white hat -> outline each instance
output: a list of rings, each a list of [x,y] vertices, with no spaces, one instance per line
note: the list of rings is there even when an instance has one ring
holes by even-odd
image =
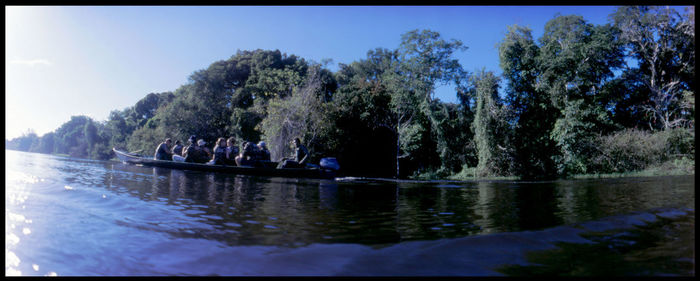
[[[206,143],[203,139],[199,139],[197,142],[198,145],[201,146],[205,145]]]

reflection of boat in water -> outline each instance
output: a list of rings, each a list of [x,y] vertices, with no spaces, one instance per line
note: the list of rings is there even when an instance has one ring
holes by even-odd
[[[321,167],[317,168],[291,168],[277,169],[274,161],[263,167],[226,166],[224,165],[213,165],[194,163],[179,162],[164,160],[156,160],[150,157],[146,157],[135,154],[122,151],[112,148],[116,155],[122,162],[130,164],[175,169],[226,173],[233,174],[279,177],[308,178],[334,178],[336,171],[333,169]]]

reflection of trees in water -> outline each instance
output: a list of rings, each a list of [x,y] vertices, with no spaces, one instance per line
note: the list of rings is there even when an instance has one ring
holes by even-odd
[[[157,201],[159,197],[163,195],[163,193],[168,192],[169,194],[169,185],[171,174],[171,169],[153,168],[153,174],[151,182],[150,197],[151,200]]]
[[[629,178],[564,181],[557,182],[556,195],[558,210],[557,214],[565,224],[596,219],[607,216],[664,207],[671,202],[676,205],[681,202],[686,202],[688,206],[694,206],[694,181],[687,181],[688,177],[659,177],[655,178],[641,178],[637,179]]]
[[[557,183],[555,194],[559,211],[557,214],[564,224],[568,224],[578,222],[599,218],[604,215],[601,211],[601,206],[598,200],[600,189],[607,189],[593,182],[583,181],[563,181]]]
[[[507,231],[511,230],[517,223],[518,219],[518,215],[514,200],[516,200],[515,187],[507,184],[487,182],[480,182],[477,184],[478,192],[478,202],[475,206],[475,214],[478,216],[474,223],[482,228],[481,233],[493,233]]]
[[[433,218],[429,211],[435,208],[439,190],[436,188],[405,188],[399,190],[396,208],[397,210],[397,219],[398,223],[397,231],[401,239],[415,239],[425,237],[425,233],[431,230]]]
[[[588,220],[602,216],[599,194],[605,187],[592,185],[577,181],[556,181],[554,182],[526,183],[479,183],[479,205],[477,213],[483,218],[477,221],[484,230],[484,233],[541,229],[558,225]]]
[[[516,190],[517,198],[515,200],[518,212],[518,230],[542,229],[562,224],[563,220],[556,215],[559,211],[557,205],[557,199],[555,195],[556,184],[554,181],[534,184],[526,184],[519,186]]]
[[[495,270],[510,276],[691,276],[695,275],[694,250],[694,237],[695,215],[693,211],[680,216],[669,218],[657,216],[657,220],[638,225],[632,228],[612,229],[600,232],[593,231],[582,233],[581,237],[588,239],[591,243],[577,243],[565,242],[557,243],[556,247],[543,250],[531,251],[526,254],[527,265],[513,264],[503,265]]]
[[[179,198],[180,198],[180,191],[181,187],[184,176],[184,172],[180,170],[171,170],[171,175],[169,181],[169,188],[168,199],[169,203],[172,203]]]
[[[207,203],[208,201],[210,207],[215,206],[216,206],[217,198],[217,189],[219,184],[218,183],[216,177],[215,179],[215,174],[211,173],[212,174],[207,174],[205,178],[206,182],[205,184],[207,192]]]
[[[319,209],[321,209],[332,212],[336,211],[338,207],[338,185],[328,180],[321,180],[319,183]]]
[[[289,245],[323,242],[381,244],[409,240],[421,240],[510,231],[541,229],[557,225],[591,220],[606,216],[663,206],[669,202],[686,202],[691,208],[694,204],[694,180],[672,178],[585,180],[529,183],[521,182],[490,182],[462,183],[453,187],[440,187],[432,183],[339,182],[325,180],[295,179],[244,176],[131,166],[114,165],[114,169],[100,178],[109,189],[119,192],[126,192],[144,200],[160,200],[167,196],[169,204],[203,212],[190,212],[191,216],[203,216],[207,223],[230,234],[221,235],[227,242],[244,244]]]

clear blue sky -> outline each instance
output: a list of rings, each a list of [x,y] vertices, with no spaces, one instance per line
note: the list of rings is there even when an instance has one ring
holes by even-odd
[[[34,7],[6,6],[6,139],[17,137],[31,128],[40,136],[56,129],[75,115],[87,115],[98,121],[106,120],[111,110],[122,109],[132,105],[149,93],[171,91],[186,83],[189,75],[217,61],[230,58],[237,50],[274,49],[318,62],[326,58],[334,59],[329,69],[336,72],[338,63],[348,64],[366,57],[367,51],[378,47],[393,49],[399,46],[401,34],[414,29],[428,29],[439,32],[444,39],[460,39],[469,49],[456,55],[465,69],[472,72],[482,68],[501,74],[496,46],[503,37],[509,25],[517,24],[532,27],[534,38],[540,38],[546,22],[559,13],[563,15],[577,14],[593,24],[606,24],[614,6],[514,6],[366,7],[362,6],[342,7],[196,7],[147,7],[143,6],[91,7],[69,6]],[[448,102],[457,101],[452,86],[443,86],[436,91],[436,97]]]

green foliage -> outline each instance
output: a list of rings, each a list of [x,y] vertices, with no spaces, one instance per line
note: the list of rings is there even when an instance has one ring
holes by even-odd
[[[553,105],[560,113],[551,132],[551,137],[559,150],[553,157],[557,166],[557,174],[564,175],[571,173],[586,173],[589,167],[588,157],[593,151],[595,132],[605,132],[611,125],[603,103],[596,102],[601,99],[601,89],[607,80],[613,77],[613,71],[622,65],[622,44],[615,40],[615,30],[607,26],[594,26],[588,23],[580,16],[560,16],[546,23],[545,33],[540,40],[542,46],[538,57],[541,79],[537,86],[550,96]]]
[[[678,128],[674,128],[663,132],[667,137],[668,149],[668,153],[671,157],[676,156],[685,156],[690,159],[694,160],[695,152],[695,141],[694,128],[690,129]]]
[[[511,26],[505,38],[499,45],[500,64],[504,71],[503,75],[506,81],[506,100],[514,120],[510,121],[514,127],[512,143],[514,150],[515,173],[527,179],[536,178],[552,178],[556,176],[555,165],[552,156],[558,153],[554,141],[549,138],[554,124],[560,113],[552,103],[551,96],[538,84],[542,71],[538,66],[538,58],[541,51],[532,38],[530,29],[518,26]]]
[[[474,141],[474,134],[467,125],[471,123],[473,115],[466,105],[461,105],[449,103],[445,103],[433,102],[433,106],[431,109],[432,118],[436,127],[434,131],[436,138],[437,151],[439,155],[441,164],[440,169],[452,173],[458,173],[465,163],[471,165],[476,165],[477,159]]]
[[[505,153],[502,148],[505,141],[506,135],[505,124],[501,122],[502,118],[500,99],[498,96],[498,87],[499,80],[493,73],[482,70],[473,77],[473,83],[475,87],[476,103],[474,120],[472,126],[474,133],[474,139],[478,155],[477,176],[483,177],[506,174],[507,170],[504,164],[506,158]]]
[[[626,69],[635,74],[636,82],[642,85],[640,95],[644,96],[644,102],[637,106],[645,113],[645,120],[651,129],[665,129],[681,126],[688,127],[694,121],[694,116],[682,99],[683,93],[689,91],[694,97],[694,65],[695,61],[694,28],[694,9],[690,14],[682,15],[674,9],[667,7],[625,6],[619,8],[611,15],[615,28],[619,29],[621,42],[625,44],[629,52],[629,56],[637,60],[638,67]]]
[[[606,112],[599,107],[592,106],[584,103],[583,99],[566,102],[567,106],[563,111],[563,116],[557,120],[551,134],[551,138],[556,141],[557,145],[561,153],[554,158],[556,162],[558,174],[562,175],[575,174],[581,174],[593,170],[590,156],[596,153],[596,138],[600,134],[602,125],[608,121]]]
[[[339,87],[328,107],[328,118],[332,123],[325,135],[325,143],[328,151],[333,151],[346,173],[379,176],[395,175],[396,169],[396,157],[398,153],[396,145],[396,129],[390,104],[392,98],[383,79],[383,73],[388,70],[391,63],[395,58],[395,53],[387,50],[368,51],[368,59],[353,63],[349,65],[341,65],[336,77]]]
[[[140,154],[147,155],[152,155],[154,152],[156,147],[167,138],[173,138],[164,130],[165,126],[161,126],[161,121],[159,117],[152,118],[143,126],[134,131],[127,145],[127,149],[130,151],[140,151]]]
[[[135,132],[133,136],[142,139],[130,141],[144,144],[155,138],[162,137],[164,132],[177,139],[185,140],[191,134],[210,142],[220,137],[236,136],[239,140],[258,141],[262,135],[260,124],[266,117],[269,99],[288,97],[294,88],[300,85],[305,78],[308,66],[304,60],[275,51],[254,50],[256,51],[239,51],[229,59],[215,62],[206,69],[194,72],[190,77],[189,83],[177,89],[171,102],[159,106],[154,117],[159,119],[158,126],[165,128],[160,132]],[[153,127],[140,130],[157,130]],[[141,146],[134,143],[131,147]]]
[[[613,71],[623,64],[622,44],[615,40],[616,35],[615,30],[608,26],[594,26],[588,23],[580,16],[559,16],[546,23],[544,35],[540,38],[541,48],[536,60],[540,75],[537,87],[548,93],[554,106],[563,110],[567,101],[598,96],[600,87],[608,79],[613,77]]]
[[[144,125],[148,120],[155,116],[157,109],[162,106],[170,102],[174,99],[174,94],[170,92],[167,92],[158,94],[154,93],[150,93],[145,97],[137,102],[130,113],[130,116],[139,127]]]
[[[87,139],[84,134],[86,125],[93,120],[86,116],[72,116],[70,121],[64,124],[56,130],[56,136],[55,141],[56,153],[68,154],[74,157],[88,157],[89,155]]]
[[[23,151],[30,151],[31,148],[37,146],[40,141],[37,135],[32,130],[28,130],[27,132],[22,134],[21,136],[8,141],[6,139],[6,149],[16,150]]]
[[[477,178],[477,168],[475,167],[470,167],[466,165],[464,165],[460,171],[460,172],[451,176],[450,179],[457,180],[471,180]]]
[[[402,41],[398,50],[398,72],[389,72],[388,87],[392,95],[391,105],[395,116],[395,125],[399,141],[398,147],[400,151],[420,168],[431,169],[439,167],[450,162],[447,158],[452,147],[445,130],[449,130],[451,126],[444,126],[445,119],[444,106],[437,105],[433,98],[434,90],[438,83],[445,84],[452,82],[458,85],[463,81],[468,79],[468,73],[463,70],[457,59],[453,57],[455,52],[467,50],[461,41],[453,39],[449,41],[443,40],[438,32],[427,30],[412,30],[402,35]],[[455,164],[448,164],[447,169],[454,169]],[[468,123],[463,126],[468,128]],[[399,172],[397,167],[397,176]]]
[[[32,130],[18,138],[6,142],[6,149],[12,149],[24,151],[43,153],[52,153],[67,154],[76,157],[103,159],[108,159],[112,148],[108,148],[108,144],[105,140],[103,129],[103,125],[95,122],[87,116],[73,116],[70,121],[64,124],[56,131],[47,133],[39,138]]]
[[[98,142],[98,143],[93,144],[92,148],[89,154],[91,158],[105,160],[109,159],[113,157],[112,147],[109,146],[109,145],[102,142]]]
[[[597,170],[603,172],[623,172],[639,170],[643,170],[653,165],[665,162],[679,154],[685,154],[686,156],[694,158],[694,133],[687,129],[679,128],[675,129],[653,133],[636,129],[628,129],[613,133],[614,134],[599,137],[598,144],[598,149],[600,153],[594,161],[600,165]]]
[[[321,72],[320,66],[316,65],[311,70],[307,80],[304,85],[287,97],[270,99],[267,116],[260,125],[262,131],[267,142],[273,159],[275,160],[290,156],[293,152],[290,141],[297,137],[303,140],[309,149],[313,161],[320,159],[315,152],[324,145],[318,143],[322,129],[327,128],[326,111],[326,106],[323,101],[325,94],[322,87]]]
[[[368,51],[366,58],[340,65],[335,74],[319,64],[275,50],[238,51],[228,59],[218,61],[189,75],[189,81],[172,92],[150,93],[131,107],[112,111],[105,122],[96,122],[85,116],[75,116],[55,131],[38,138],[33,132],[6,142],[6,148],[100,159],[110,159],[112,146],[149,155],[165,137],[184,141],[193,134],[211,144],[216,138],[234,136],[239,140],[253,141],[266,140],[275,160],[291,154],[290,139],[300,137],[310,150],[313,162],[324,156],[336,157],[348,175],[468,179],[487,177],[518,176],[523,179],[541,179],[589,173],[625,173],[647,169],[656,173],[686,171],[694,157],[694,8],[683,16],[672,9],[656,7],[620,7],[611,17],[611,25],[592,25],[580,16],[558,16],[546,23],[543,35],[535,41],[531,29],[515,25],[509,27],[498,47],[502,77],[483,70],[473,75],[464,70],[454,54],[467,49],[460,40],[444,40],[437,31],[413,30],[402,35],[397,49],[378,48]],[[459,103],[445,103],[433,97],[436,86],[454,84]],[[624,65],[631,59],[636,60],[635,67]]]
[[[125,148],[129,137],[132,134],[136,127],[135,123],[132,119],[128,117],[128,113],[132,110],[128,108],[121,111],[115,110],[111,112],[104,126],[104,134],[107,136],[104,138],[108,140],[109,147],[114,147],[122,149]]]
[[[30,151],[34,152],[50,154],[54,152],[54,143],[55,133],[51,132],[48,133],[41,136],[35,146],[32,146],[32,148],[30,148]]]

